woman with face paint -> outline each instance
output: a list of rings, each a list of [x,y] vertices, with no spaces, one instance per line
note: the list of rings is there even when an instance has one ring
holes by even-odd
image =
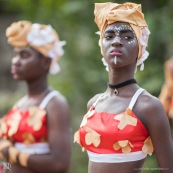
[[[59,92],[51,88],[48,84],[47,77],[48,79],[48,72],[55,74],[60,70],[57,61],[63,54],[63,50],[62,46],[66,43],[64,41],[60,41],[56,31],[49,25],[33,24],[28,21],[20,21],[12,24],[6,31],[6,35],[8,39],[8,43],[13,46],[15,55],[12,59],[11,72],[15,80],[24,81],[26,82],[27,90],[27,94],[15,104],[13,108],[0,120],[0,159],[9,164],[8,170],[12,173],[54,173],[52,172],[61,173],[65,173],[67,172],[70,160],[70,141],[69,106],[64,96]],[[7,166],[3,168],[7,170]]]
[[[88,111],[84,117],[79,129],[75,134],[74,141],[78,142],[81,146],[81,147],[87,151],[89,159],[88,173],[140,173],[147,155],[151,155],[154,151],[160,168],[154,168],[163,173],[173,173],[173,166],[172,162],[173,158],[173,145],[170,132],[169,123],[164,110],[159,100],[150,94],[144,89],[139,86],[136,81],[134,75],[137,69],[137,65],[141,65],[140,69],[143,70],[144,66],[143,62],[148,56],[146,49],[149,34],[150,34],[141,9],[141,5],[133,3],[128,3],[120,4],[108,2],[109,3],[96,3],[94,12],[95,16],[95,21],[100,31],[100,39],[99,43],[103,57],[103,62],[108,72],[108,87],[104,93],[98,94],[91,99],[88,103]]]

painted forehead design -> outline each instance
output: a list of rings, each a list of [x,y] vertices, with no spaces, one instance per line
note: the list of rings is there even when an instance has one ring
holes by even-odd
[[[108,25],[109,26],[105,29],[105,33],[107,30],[112,30],[116,32],[117,32],[124,30],[128,30],[127,29],[133,32],[134,33],[133,29],[128,25],[126,24],[122,24],[121,26],[117,27],[118,26]]]

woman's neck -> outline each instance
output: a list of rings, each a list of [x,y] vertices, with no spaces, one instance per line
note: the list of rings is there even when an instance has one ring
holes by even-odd
[[[130,79],[134,79],[134,70],[129,69],[125,67],[126,68],[120,68],[112,69],[114,68],[109,69],[109,81],[107,81],[111,84],[116,84],[121,83]]]
[[[33,97],[33,96],[37,96],[41,94],[47,90],[48,90],[48,87],[47,78],[39,78],[39,79],[31,81],[32,82],[27,82],[27,88],[28,96]]]

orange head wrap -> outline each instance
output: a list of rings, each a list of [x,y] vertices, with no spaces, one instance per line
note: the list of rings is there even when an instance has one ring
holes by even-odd
[[[11,26],[7,28],[6,33],[6,35],[8,39],[8,43],[15,47],[24,47],[29,46],[33,48],[42,54],[46,57],[52,58],[52,62],[50,70],[51,73],[57,73],[59,69],[58,65],[56,62],[59,58],[59,57],[63,55],[64,51],[63,52],[62,46],[66,44],[65,43],[64,41],[59,41],[59,39],[58,35],[54,29],[49,25],[44,25],[35,23],[35,24],[30,23],[32,22],[26,21],[18,21],[20,22],[15,22],[11,24]]]
[[[138,59],[137,64],[138,65],[142,64],[143,65],[141,69],[141,71],[144,67],[143,62],[148,57],[149,53],[145,50],[148,42],[148,38],[150,33],[143,14],[141,10],[141,5],[139,4],[132,3],[128,2],[121,4],[114,3],[110,2],[107,3],[95,3],[95,8],[94,13],[95,17],[95,21],[99,29],[101,34],[100,37],[102,40],[102,36],[106,26],[115,22],[126,22],[130,24],[136,35],[138,41],[139,47]]]

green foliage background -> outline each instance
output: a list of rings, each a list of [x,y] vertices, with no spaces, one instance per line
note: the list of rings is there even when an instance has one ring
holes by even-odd
[[[102,0],[24,0],[0,0],[0,14],[17,15],[18,20],[30,20],[31,22],[35,22],[47,24],[51,24],[58,32],[61,40],[66,40],[68,44],[64,47],[65,53],[59,62],[62,70],[61,73],[55,76],[50,76],[49,81],[52,86],[61,92],[67,97],[71,110],[71,116],[72,136],[78,128],[84,114],[85,114],[87,101],[94,95],[105,90],[107,86],[107,73],[101,62],[101,58],[100,49],[98,45],[98,37],[95,33],[98,29],[94,22],[94,17],[93,13],[94,9],[94,3],[107,2]],[[142,3],[144,13],[151,32],[148,49],[150,53],[149,59],[145,63],[145,70],[141,72],[138,70],[136,77],[139,84],[153,94],[153,95],[158,96],[162,85],[164,81],[163,66],[164,62],[173,55],[173,23],[172,21],[173,15],[172,11],[173,7],[173,0],[159,0],[155,1],[147,0],[132,0],[131,2]],[[69,173],[87,173],[87,158],[86,153],[82,153],[80,147],[76,144],[72,144],[72,159]],[[5,112],[14,103],[15,99],[21,96],[20,92],[16,89],[15,92],[10,94],[14,96],[9,100],[9,94],[4,94],[2,98],[5,104],[1,105],[1,112]],[[144,168],[152,168],[158,167],[157,166],[154,155],[147,159]],[[112,2],[122,3],[125,0],[112,0]],[[144,172],[154,172],[150,169]]]

